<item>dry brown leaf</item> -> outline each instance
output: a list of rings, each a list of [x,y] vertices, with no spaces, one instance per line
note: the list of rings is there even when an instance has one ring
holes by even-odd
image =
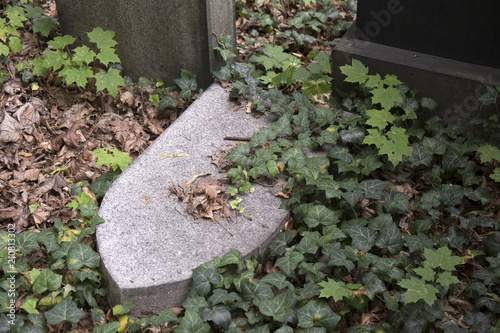
[[[4,118],[0,126],[0,142],[8,143],[11,142],[17,142],[20,138],[20,134],[21,126],[19,122],[14,118],[7,113],[6,112]]]

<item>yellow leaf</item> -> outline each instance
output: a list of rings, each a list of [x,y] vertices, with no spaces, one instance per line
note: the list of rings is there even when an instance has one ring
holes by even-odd
[[[169,158],[181,157],[186,156],[190,156],[186,153],[181,153],[177,154],[162,154],[164,155],[160,156],[160,159]]]
[[[119,317],[119,322],[120,326],[117,330],[117,332],[123,332],[127,329],[128,323],[128,317],[127,315],[123,315]]]

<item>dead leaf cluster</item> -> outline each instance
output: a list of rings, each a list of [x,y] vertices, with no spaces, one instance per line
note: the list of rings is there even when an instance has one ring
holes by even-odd
[[[186,212],[191,215],[196,219],[205,218],[216,222],[223,218],[230,219],[232,215],[228,206],[224,188],[221,180],[217,180],[212,177],[198,179],[197,185],[193,185],[193,183],[182,181],[177,185],[172,185],[170,188],[170,193],[169,195],[173,193],[187,205]]]

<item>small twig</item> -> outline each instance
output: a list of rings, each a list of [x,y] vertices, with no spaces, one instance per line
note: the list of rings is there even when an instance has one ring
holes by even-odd
[[[218,221],[216,221],[221,227],[233,237],[235,236],[227,229]]]
[[[228,136],[223,138],[224,140],[233,141],[249,141],[252,139],[249,137],[240,137],[232,136]]]

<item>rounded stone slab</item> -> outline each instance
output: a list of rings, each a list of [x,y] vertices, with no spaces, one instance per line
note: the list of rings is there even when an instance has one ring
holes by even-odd
[[[130,300],[134,302],[133,314],[181,306],[190,285],[193,269],[217,256],[221,257],[232,248],[239,250],[244,257],[263,253],[271,241],[284,227],[288,214],[286,210],[279,209],[280,199],[274,196],[278,189],[254,184],[255,192],[240,196],[244,199],[241,204],[252,221],[240,216],[237,221],[219,220],[224,228],[216,223],[203,219],[196,220],[185,213],[186,207],[175,195],[168,196],[170,186],[181,181],[188,181],[196,174],[211,172],[215,178],[222,178],[215,165],[211,164],[211,154],[227,149],[235,143],[222,138],[230,136],[249,137],[262,126],[271,125],[264,117],[258,119],[240,110],[234,111],[235,105],[229,101],[227,92],[215,82],[158,138],[119,177],[112,185],[103,200],[98,214],[106,221],[99,225],[96,232],[98,249],[102,260],[102,272],[109,283],[111,300],[115,304]],[[182,154],[189,155],[172,158],[160,158],[165,154]]]

